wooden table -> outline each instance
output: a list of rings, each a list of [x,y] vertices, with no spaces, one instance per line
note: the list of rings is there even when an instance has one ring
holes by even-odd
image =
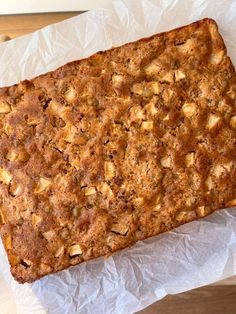
[[[173,313],[178,314],[219,314],[223,313],[226,314],[232,314],[236,313],[236,276],[217,283],[213,286],[205,287],[175,296],[169,296],[165,299],[140,312],[140,314],[152,314],[156,313],[165,314]],[[81,12],[74,12],[72,13],[58,13],[25,15],[5,16],[0,16],[0,35],[6,35],[13,38],[32,32],[50,24],[55,23],[77,15]]]
[[[55,23],[74,16],[79,14],[81,12],[74,12],[72,13],[64,13],[42,14],[36,14],[20,15],[4,16],[0,16],[0,34],[4,34],[9,36],[13,38],[29,33],[33,32],[41,28],[50,24]]]

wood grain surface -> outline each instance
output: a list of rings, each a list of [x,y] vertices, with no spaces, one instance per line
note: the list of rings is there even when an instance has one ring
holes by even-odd
[[[170,295],[163,299],[146,308],[146,309],[136,313],[137,314],[236,314],[236,286],[207,286],[187,292],[176,295]]]
[[[32,32],[50,24],[58,22],[69,18],[79,14],[81,12],[74,12],[72,13],[64,13],[42,14],[34,14],[24,15],[0,16],[0,34],[8,35],[13,38]]]
[[[236,276],[229,279],[219,282],[214,285],[201,288],[177,295],[169,296],[160,301],[155,303],[139,313],[140,314],[236,314]],[[0,36],[3,35],[9,36],[13,38],[32,32],[50,24],[55,23],[74,16],[81,12],[74,12],[72,13],[37,14],[29,15],[7,16],[0,16]]]

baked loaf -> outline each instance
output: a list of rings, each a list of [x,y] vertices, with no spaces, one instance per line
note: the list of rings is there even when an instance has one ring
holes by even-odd
[[[187,222],[206,216],[216,210],[236,205],[236,77],[234,68],[227,54],[224,43],[213,20],[204,19],[193,24],[103,52],[98,53],[86,59],[69,63],[54,71],[0,90],[0,232],[9,260],[13,276],[21,283],[34,281],[43,276],[100,256],[107,256],[136,242],[172,229]]]

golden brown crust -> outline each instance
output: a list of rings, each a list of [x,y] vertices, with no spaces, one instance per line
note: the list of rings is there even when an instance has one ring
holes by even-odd
[[[0,232],[11,266],[12,275],[20,282],[31,282],[43,276],[96,257],[107,255],[133,244],[137,241],[172,229],[182,224],[205,216],[216,210],[236,205],[236,190],[235,186],[236,166],[235,136],[236,132],[236,75],[214,20],[204,19],[193,24],[103,52],[98,53],[86,59],[69,63],[54,71],[10,87],[0,89]]]

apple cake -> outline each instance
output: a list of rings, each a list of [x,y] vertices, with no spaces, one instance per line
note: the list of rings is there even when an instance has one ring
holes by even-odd
[[[236,206],[236,74],[215,21],[207,18],[189,25],[102,52],[97,53],[89,58],[69,63],[51,72],[0,90],[0,233],[11,267],[12,274],[19,283],[32,282],[44,276],[97,257],[108,256],[116,251],[132,245],[136,242],[167,231],[187,222],[204,217],[217,210]]]

